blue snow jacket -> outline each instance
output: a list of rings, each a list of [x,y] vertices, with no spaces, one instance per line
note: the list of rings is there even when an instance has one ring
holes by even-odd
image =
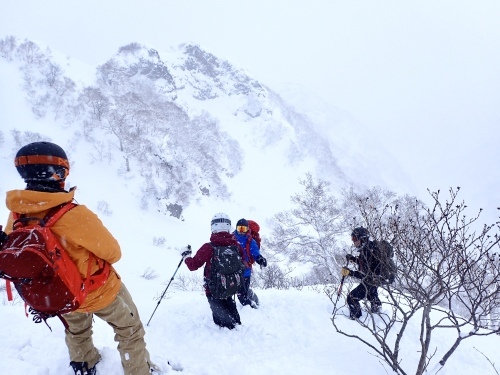
[[[243,261],[246,265],[243,275],[245,277],[250,277],[252,270],[252,264],[254,260],[261,256],[260,251],[256,241],[251,238],[249,234],[240,234],[236,231],[233,232],[235,238],[240,244],[243,249]],[[251,241],[247,249],[247,245],[249,238]]]

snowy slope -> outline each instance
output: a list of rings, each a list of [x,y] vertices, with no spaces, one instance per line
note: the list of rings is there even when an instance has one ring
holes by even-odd
[[[245,146],[245,168],[231,180],[232,199],[223,201],[210,197],[187,208],[182,221],[162,215],[153,209],[142,210],[138,198],[142,181],[135,175],[119,175],[115,163],[91,163],[91,144],[75,139],[73,131],[49,118],[34,120],[20,88],[19,71],[12,65],[0,60],[0,120],[3,141],[0,145],[1,178],[0,193],[24,186],[13,166],[13,156],[18,148],[11,134],[12,130],[40,132],[67,149],[73,166],[67,184],[78,186],[76,199],[98,213],[104,223],[120,242],[124,254],[116,267],[137,303],[143,322],[147,322],[180,260],[180,253],[188,243],[196,250],[209,238],[210,219],[215,212],[224,211],[235,221],[244,216],[253,218],[263,223],[277,211],[286,206],[298,174],[314,163],[308,159],[291,168],[282,146],[264,148],[255,154],[251,145]],[[146,340],[153,360],[168,373],[176,373],[175,369],[183,369],[183,373],[196,375],[235,374],[280,374],[287,375],[322,374],[382,375],[387,373],[382,364],[361,344],[336,333],[330,320],[333,305],[321,290],[256,290],[263,305],[258,311],[238,306],[244,324],[233,331],[221,330],[212,323],[209,307],[198,283],[188,283],[190,277],[201,279],[202,270],[191,273],[182,265],[167,293],[146,330]],[[25,375],[70,375],[69,360],[64,343],[62,324],[56,320],[49,321],[52,332],[43,324],[36,325],[24,316],[24,306],[18,301],[8,303],[4,292],[0,291],[0,319],[4,322],[0,338],[0,374]],[[498,336],[466,340],[438,374],[442,375],[495,374],[489,360],[499,363]],[[93,340],[104,357],[98,368],[99,374],[118,375],[122,373],[111,329],[96,318]],[[418,339],[416,326],[410,327],[415,341],[406,345],[401,356],[413,368]],[[450,344],[453,334],[434,337],[439,356]],[[358,324],[346,319],[342,324],[345,330],[360,333]],[[263,166],[270,166],[257,175],[250,167],[253,159]],[[247,182],[256,178],[260,184],[256,198],[255,183]],[[0,217],[7,218],[6,208],[0,205]],[[154,239],[164,237],[164,245],[156,246]],[[143,276],[150,273],[157,274],[156,278],[148,279]],[[186,291],[177,282],[185,279]],[[245,137],[248,129],[241,130],[239,137]],[[433,361],[432,375],[439,370]],[[168,368],[167,361],[171,362],[173,369]],[[266,225],[261,233],[266,236]]]

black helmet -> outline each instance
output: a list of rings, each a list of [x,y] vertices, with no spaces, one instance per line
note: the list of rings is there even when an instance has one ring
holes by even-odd
[[[63,149],[59,146],[50,142],[33,142],[21,148],[17,153],[15,159],[15,165],[17,170],[26,183],[35,182],[59,182],[63,183],[69,173],[69,164],[67,156]]]
[[[368,240],[370,235],[367,229],[363,227],[357,227],[352,231],[351,236],[354,239],[358,239],[363,243],[367,241]]]

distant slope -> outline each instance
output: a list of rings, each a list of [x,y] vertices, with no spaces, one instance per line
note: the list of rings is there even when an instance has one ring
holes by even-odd
[[[13,65],[19,68],[18,82],[10,84],[23,90],[11,89],[11,95],[25,98],[33,115],[33,124],[24,131],[18,126],[11,152],[24,142],[43,138],[64,131],[72,147],[79,147],[82,142],[91,144],[90,162],[97,165],[104,163],[113,165],[118,175],[125,179],[138,178],[143,180],[137,196],[142,207],[154,206],[161,212],[180,218],[193,203],[211,200],[241,200],[235,179],[244,180],[252,187],[253,199],[265,204],[270,191],[278,192],[283,205],[298,188],[298,179],[310,172],[333,183],[335,188],[376,184],[389,186],[396,181],[406,181],[386,172],[398,169],[387,152],[364,141],[365,131],[347,116],[340,116],[337,110],[327,107],[291,105],[272,90],[249,76],[243,69],[237,68],[195,45],[182,45],[164,52],[135,43],[121,47],[110,59],[96,68],[94,82],[89,82],[88,68],[63,57],[28,41],[22,42],[7,36],[0,42],[0,55],[3,59],[3,70],[11,70]],[[9,144],[13,135],[8,124],[4,137]],[[0,107],[9,108],[7,97]],[[37,125],[41,120],[48,124],[44,128]]]

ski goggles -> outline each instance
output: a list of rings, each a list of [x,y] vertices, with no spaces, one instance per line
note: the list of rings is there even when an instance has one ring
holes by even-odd
[[[248,227],[243,225],[239,225],[241,226],[237,226],[236,229],[238,233],[247,233],[248,229]]]
[[[214,224],[220,223],[223,223],[231,225],[231,221],[229,219],[223,218],[216,218],[218,219],[213,219],[211,222],[212,226]]]

